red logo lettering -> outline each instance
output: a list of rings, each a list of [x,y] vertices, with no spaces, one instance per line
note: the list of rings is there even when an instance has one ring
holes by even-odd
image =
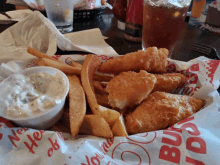
[[[103,159],[104,157],[104,156],[98,153],[95,153],[95,156],[94,156],[89,159],[89,158],[86,154],[85,158],[86,157],[87,164],[83,163],[80,164],[82,165],[91,165],[89,164],[96,165],[100,165],[101,163],[100,164],[100,159]]]
[[[177,132],[182,133],[182,130],[178,128],[176,128],[173,126],[170,127],[166,130],[173,131]]]
[[[204,165],[206,164],[202,162],[191,158],[187,156],[186,158],[186,162],[194,165]]]
[[[60,145],[56,142],[58,141],[56,139],[54,143],[51,138],[48,138],[48,139],[52,146],[53,147],[49,148],[48,152],[48,156],[51,157],[53,153],[53,150],[57,150],[60,149]]]
[[[31,145],[30,145],[26,142],[24,142],[24,143],[29,150],[29,152],[33,153],[34,155],[35,153],[33,149],[34,146],[38,147],[38,146],[34,139],[32,139],[30,135],[27,135],[27,136],[31,143]]]
[[[94,165],[100,165],[100,161],[97,157],[93,156],[91,159],[91,163]]]
[[[48,151],[48,156],[51,157],[53,153],[53,148],[49,148]]]
[[[169,73],[176,72],[176,65],[174,64],[169,64],[167,67],[166,71]]]
[[[199,71],[199,63],[195,64],[194,63],[191,67],[190,65],[190,70],[193,71]]]
[[[179,125],[185,123],[189,121],[194,120],[194,116],[190,116],[192,117],[189,117],[177,123]]]
[[[191,137],[187,139],[186,142],[186,148],[191,151],[196,153],[205,154],[206,154],[206,144],[204,140],[202,138],[198,137]],[[193,146],[193,143],[198,145],[199,143],[199,147],[197,147]]]
[[[171,162],[175,163],[180,164],[180,156],[181,154],[179,149],[175,147],[170,148],[169,146],[163,145],[160,150],[159,159],[165,160]]]
[[[187,131],[192,135],[199,136],[200,134],[200,132],[195,124],[191,123],[185,123],[187,124],[183,124],[181,127],[181,129],[185,129],[186,131],[186,128],[190,128],[194,131]]]
[[[54,55],[56,56],[51,56],[54,58],[58,60],[62,55]]]
[[[3,134],[0,133],[0,141],[2,139],[3,135]],[[0,129],[2,125],[0,123]]]
[[[9,140],[11,141],[14,147],[18,147],[17,146],[14,142],[15,141],[19,141],[20,139],[17,135],[13,129],[11,130],[14,136],[8,135]]]
[[[40,130],[39,132],[34,132],[33,135],[34,139],[38,141],[40,141],[41,140],[43,136],[42,135],[45,131]]]
[[[107,154],[105,153],[108,152],[108,147],[109,149],[114,142],[114,138],[110,138],[112,139],[107,139],[107,143],[105,142],[104,141],[100,148],[102,150],[103,154]]]
[[[34,141],[38,141],[42,139],[42,134],[46,131],[42,131],[42,130],[38,132],[34,132],[33,134],[33,138],[29,135],[27,135],[27,136],[31,143],[31,145],[28,144],[28,142],[24,142],[24,143],[29,150],[29,152],[33,153],[34,155],[35,153],[33,149],[34,145],[36,147],[38,147],[37,143]]]
[[[28,128],[22,128],[17,130],[17,134],[21,135],[22,134],[28,130]]]
[[[165,137],[162,138],[162,142],[168,144],[176,146],[180,146],[182,143],[182,139],[180,135],[176,133],[167,131],[163,131],[163,134],[169,135],[174,137],[177,139],[175,140],[169,139]]]
[[[80,164],[83,165],[90,165],[90,162],[88,156],[86,154],[85,158],[86,156],[86,160],[88,164],[82,163]]]
[[[6,126],[10,128],[14,127],[10,121],[2,117],[0,117],[0,122],[5,124]]]
[[[192,84],[196,84],[198,81],[198,75],[196,74],[192,74],[190,75],[190,79],[189,83]]]
[[[107,165],[119,165],[113,162],[109,161]]]

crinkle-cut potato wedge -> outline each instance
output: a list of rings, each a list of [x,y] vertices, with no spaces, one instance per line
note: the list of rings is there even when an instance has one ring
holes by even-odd
[[[37,50],[31,47],[28,47],[27,52],[34,56],[38,57],[39,58],[45,58],[50,59],[54,61],[57,61],[61,63],[61,62],[56,59],[52,57]]]
[[[79,78],[76,75],[68,76],[68,78],[70,83],[69,96],[69,109],[70,125],[71,133],[73,137],[75,137],[77,136],[80,129],[86,113],[86,103],[85,94],[80,82]]]
[[[43,64],[43,66],[48,66],[53,67],[60,70],[66,74],[73,74],[80,75],[81,71],[81,69],[79,68],[74,67],[61,63],[57,61],[54,61],[50,59],[44,58],[43,58],[37,63],[39,64]]]
[[[101,137],[105,138],[109,138],[113,137],[113,135],[108,123],[106,122],[104,118],[103,118],[99,115],[86,115],[84,118],[82,125],[80,129],[79,134],[90,135],[98,136]]]
[[[128,133],[127,133],[124,121],[123,115],[121,114],[120,116],[116,121],[112,129],[113,135],[116,136],[122,136],[127,137],[128,135]]]
[[[84,61],[82,68],[81,75],[81,79],[82,85],[86,94],[89,105],[93,114],[97,115],[101,115],[107,122],[110,126],[111,127],[112,127],[116,120],[120,115],[120,113],[116,111],[100,106],[97,102],[95,94],[93,85],[92,84],[93,80],[93,76],[97,67],[100,65],[100,61],[98,57],[94,55],[87,55],[86,59]]]
[[[75,61],[72,61],[72,66],[75,67],[80,68],[81,70],[82,65],[79,63]]]

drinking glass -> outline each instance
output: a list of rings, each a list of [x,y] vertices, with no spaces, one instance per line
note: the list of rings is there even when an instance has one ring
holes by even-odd
[[[155,46],[159,48],[166,48],[170,51],[168,57],[171,57],[176,42],[179,37],[180,32],[185,28],[185,24],[184,22],[191,0],[144,0],[143,13],[143,18],[142,39],[142,49],[144,50],[149,47]]]
[[[69,32],[73,30],[73,24],[74,6],[74,0],[44,0],[45,7],[47,15],[47,16],[55,25],[58,29],[59,30],[63,33]]]

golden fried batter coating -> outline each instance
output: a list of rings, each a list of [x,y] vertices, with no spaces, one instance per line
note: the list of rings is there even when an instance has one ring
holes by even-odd
[[[152,47],[148,48],[144,51],[140,50],[136,52],[129,53],[123,56],[113,59],[109,60],[99,66],[98,71],[105,73],[109,73],[118,74],[121,72],[130,71],[134,71],[145,70],[149,72],[156,73],[161,73],[165,72],[167,64],[167,62],[168,50],[164,48],[157,49],[157,47]]]
[[[191,115],[200,110],[204,103],[204,100],[187,96],[171,94],[163,92],[158,92],[158,91],[151,94],[144,100],[142,102],[134,111],[128,114],[125,118],[125,122],[128,133],[132,134],[153,131],[163,129],[176,123],[179,121],[184,119]]]
[[[135,105],[140,103],[143,99],[145,99],[152,90],[156,82],[156,77],[152,74],[145,72],[147,71],[142,70],[138,73],[131,71],[127,72],[123,72],[113,78],[109,81],[107,86],[106,89],[109,94],[108,98],[109,100],[110,105],[114,108],[116,107],[120,109],[126,109],[127,107],[131,107]]]
[[[157,79],[156,83],[153,90],[152,89],[152,93],[156,91],[161,91],[165,92],[170,93],[175,89],[181,86],[185,83],[186,79],[187,78],[183,75],[178,73],[169,73],[167,74],[161,74],[163,75],[155,74],[155,75]]]

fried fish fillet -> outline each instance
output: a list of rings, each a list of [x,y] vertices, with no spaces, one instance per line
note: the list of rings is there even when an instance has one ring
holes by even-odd
[[[131,71],[127,72],[123,72],[113,78],[109,81],[107,86],[106,89],[109,94],[108,99],[109,99],[109,103],[113,108],[126,109],[127,107],[131,107],[135,105],[140,103],[143,99],[145,99],[152,90],[156,82],[156,77],[152,74],[145,72],[147,71],[142,70],[138,73]]]
[[[142,102],[134,111],[130,113],[125,117],[125,121],[127,132],[131,134],[146,132],[158,130],[163,129],[176,123],[181,120],[182,120],[195,113],[201,109],[204,103],[204,100],[187,96],[172,94],[157,91],[151,94],[144,100]]]
[[[144,51],[140,50],[136,52],[126,54],[126,55],[113,59],[107,61],[99,66],[98,71],[105,73],[119,74],[121,72],[130,71],[134,71],[145,70],[149,72],[156,73],[161,73],[165,72],[167,64],[167,62],[168,50],[164,48],[157,49],[157,47],[151,47],[149,48],[148,48]]]
[[[161,74],[163,75],[155,74],[155,75],[157,79],[156,83],[152,91],[152,93],[156,91],[161,91],[169,93],[173,91],[175,89],[179,87],[185,83],[186,79],[187,78],[183,75],[179,73],[170,73],[166,74]]]

